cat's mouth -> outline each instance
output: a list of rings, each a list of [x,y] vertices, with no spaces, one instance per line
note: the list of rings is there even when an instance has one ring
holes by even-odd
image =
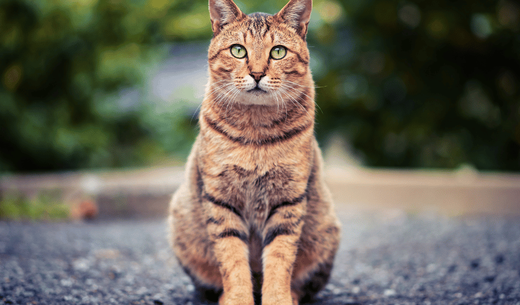
[[[256,87],[247,91],[247,92],[257,94],[266,93],[268,92],[262,89],[257,85]]]

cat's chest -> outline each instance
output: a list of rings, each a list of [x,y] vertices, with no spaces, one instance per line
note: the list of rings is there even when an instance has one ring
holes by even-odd
[[[269,146],[268,148],[231,151],[217,151],[213,154],[207,154],[201,159],[204,176],[205,191],[211,193],[213,197],[226,202],[240,210],[246,219],[251,223],[261,224],[266,218],[271,208],[284,201],[289,201],[300,196],[305,192],[310,171],[310,155],[278,151]]]
[[[280,165],[261,172],[259,169],[248,170],[235,164],[229,165],[230,164],[219,167],[219,173],[216,178],[210,177],[208,182],[215,186],[220,196],[241,210],[245,218],[251,223],[261,223],[266,219],[270,209],[278,203],[286,201],[290,198],[306,185],[305,179],[298,173],[298,169],[287,165]]]

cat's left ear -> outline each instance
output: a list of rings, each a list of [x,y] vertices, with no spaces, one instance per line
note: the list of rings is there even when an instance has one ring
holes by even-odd
[[[215,36],[219,33],[222,27],[229,23],[233,21],[242,19],[245,15],[232,0],[209,0],[209,7],[210,17],[212,25],[212,29]]]
[[[312,9],[312,0],[290,0],[282,10],[275,15],[280,18],[291,27],[295,29],[298,34],[304,39],[305,39],[307,33],[308,23],[309,23]]]

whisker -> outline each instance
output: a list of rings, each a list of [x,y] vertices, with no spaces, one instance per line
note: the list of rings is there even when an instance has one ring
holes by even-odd
[[[282,94],[278,92],[276,93],[280,95],[280,99],[282,102],[283,107],[284,105],[286,115],[285,116],[286,119],[288,116],[288,111],[287,104],[283,99],[281,95]]]
[[[298,106],[302,109],[308,114],[308,112],[306,108],[301,105],[302,104],[298,102],[294,97],[290,95],[290,92],[289,92],[279,91],[284,94],[288,97],[291,102],[297,106]]]
[[[314,85],[312,86],[307,86],[299,84],[298,83],[287,80],[282,81],[284,82],[296,85],[296,86],[308,88],[315,88],[319,89],[320,88],[324,88],[322,87]]]
[[[227,116],[228,111],[229,107],[234,101],[234,100],[236,97],[240,92],[241,91],[236,88],[237,87],[233,87],[233,89],[231,93],[230,97],[227,98],[226,115]]]
[[[214,87],[213,88],[205,93],[204,97],[208,97],[216,91],[231,85],[233,84],[231,83],[227,84],[225,84]],[[190,120],[190,124],[192,122],[196,113],[198,113],[198,112],[202,106],[202,104],[201,102],[193,113]],[[223,82],[228,80],[222,80],[217,82],[216,82],[209,86],[208,87],[208,88],[214,86],[215,84]],[[215,103],[214,102],[213,100],[211,104]]]
[[[281,88],[282,87],[286,89],[289,89],[299,94],[303,94],[304,95],[313,101],[315,105],[318,109],[320,111],[323,113],[323,111],[320,106],[316,103],[315,99],[312,98],[301,90],[297,89],[299,88],[294,88],[290,86],[285,84],[281,84]]]
[[[290,89],[296,92],[297,93],[302,94],[309,98],[309,99],[314,100],[302,90],[301,90],[297,88],[295,88],[285,84],[281,84],[281,87],[288,89]]]
[[[278,100],[276,96],[274,96],[276,102],[277,110],[277,115],[279,114],[280,110],[280,101]]]
[[[215,87],[205,93],[204,96],[205,97],[210,95],[217,90],[224,87],[229,84],[223,84],[225,85]],[[194,117],[195,119],[195,114],[198,113],[198,112],[202,106],[202,103],[199,103],[199,104],[191,116],[190,121],[190,123],[193,122]],[[214,84],[222,82],[227,80],[223,80],[213,83]]]
[[[225,92],[220,94],[219,98],[216,99],[216,102],[219,103],[223,102],[225,98],[226,98],[228,94],[232,92],[234,88],[234,84],[230,84],[230,85],[226,87],[230,87]]]
[[[242,91],[238,89],[236,89],[236,93],[235,94],[232,98],[233,99],[232,102],[233,103],[237,104],[236,103],[236,99],[239,95],[240,93],[241,95]]]
[[[208,93],[207,91],[207,95],[209,95],[213,93],[217,90],[233,85],[233,83],[229,83],[227,84],[222,85],[212,88]]]

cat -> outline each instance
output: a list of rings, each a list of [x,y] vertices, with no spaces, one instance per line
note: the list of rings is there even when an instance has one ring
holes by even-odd
[[[310,300],[328,281],[339,242],[340,226],[335,214],[330,194],[323,181],[321,153],[314,135],[315,104],[314,99],[314,85],[309,67],[309,52],[305,41],[312,7],[312,0],[291,0],[281,11],[274,15],[259,13],[244,15],[232,0],[208,0],[213,34],[208,53],[209,79],[199,118],[200,131],[186,164],[186,180],[178,189],[171,200],[169,217],[172,247],[180,264],[203,296],[221,304],[265,304],[288,305]]]

